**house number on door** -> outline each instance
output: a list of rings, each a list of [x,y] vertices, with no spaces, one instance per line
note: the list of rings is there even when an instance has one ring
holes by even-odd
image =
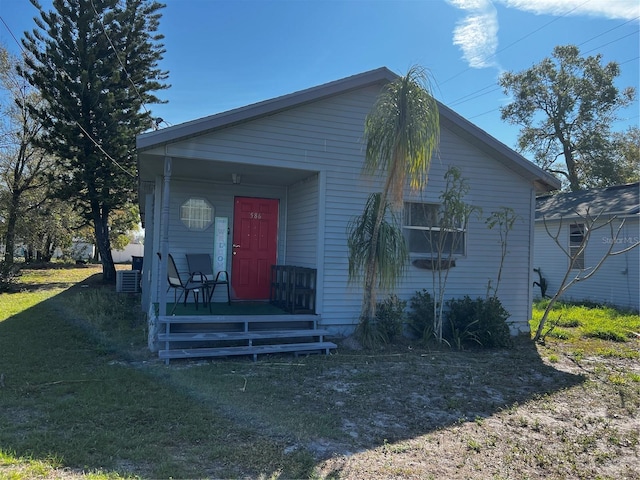
[[[250,212],[250,218],[253,219],[261,219],[262,217],[261,213],[259,212]]]

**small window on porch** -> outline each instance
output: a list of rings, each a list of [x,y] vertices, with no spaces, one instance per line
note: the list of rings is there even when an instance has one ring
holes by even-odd
[[[180,218],[184,225],[191,230],[203,230],[207,228],[211,225],[213,218],[213,208],[207,200],[203,198],[197,198],[193,197],[182,204],[180,210]]]

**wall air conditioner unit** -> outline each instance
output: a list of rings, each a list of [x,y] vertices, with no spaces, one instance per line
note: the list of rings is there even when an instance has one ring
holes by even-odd
[[[136,293],[139,291],[140,279],[140,272],[137,270],[120,270],[116,272],[116,291],[119,293]]]

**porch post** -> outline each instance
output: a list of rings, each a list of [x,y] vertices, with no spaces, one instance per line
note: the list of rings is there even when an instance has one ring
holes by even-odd
[[[147,313],[156,296],[153,292],[157,290],[158,281],[157,280],[157,268],[154,268],[155,263],[154,240],[158,238],[153,235],[155,221],[154,214],[155,209],[154,200],[154,194],[152,184],[146,183],[144,188],[145,196],[145,227],[146,237],[145,244],[149,244],[149,248],[145,247],[143,257],[143,269],[141,277],[142,297],[142,310]]]
[[[157,316],[166,316],[166,301],[167,295],[166,282],[167,276],[168,242],[169,204],[169,194],[172,165],[172,161],[171,157],[165,156],[164,171],[164,183],[162,191],[162,204],[160,224],[160,241],[159,245],[161,257],[161,260],[156,263],[155,258],[151,265],[158,265],[158,275],[154,278],[158,280],[154,285],[159,291]],[[152,302],[149,308],[148,327],[148,346],[151,352],[156,352],[158,349],[158,342],[159,324]],[[153,229],[156,231],[156,226],[154,221]],[[156,212],[154,207],[154,220]],[[154,296],[152,293],[151,302]]]
[[[159,274],[160,284],[159,309],[159,315],[166,316],[167,298],[167,291],[165,281],[167,278],[167,267],[169,248],[169,228],[170,206],[170,184],[172,169],[172,158],[165,155],[164,170],[164,181],[162,199],[161,226],[160,252],[161,256],[161,260],[159,263],[160,270]]]

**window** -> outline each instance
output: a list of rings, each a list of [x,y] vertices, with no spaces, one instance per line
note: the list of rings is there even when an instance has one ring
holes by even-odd
[[[585,230],[584,224],[571,224],[570,227],[569,247],[569,252],[572,259],[575,259],[573,263],[573,269],[578,269],[583,270],[585,266],[584,250],[581,250],[581,246],[584,240]]]
[[[186,227],[192,230],[204,230],[212,223],[213,213],[213,209],[207,200],[200,198],[191,198],[183,203],[180,209],[180,216],[181,220]]]
[[[439,205],[424,203],[408,203],[404,204],[404,229],[410,254],[424,256],[437,256],[439,251],[444,258],[450,255],[465,255],[466,233],[463,219],[460,219],[447,228],[442,226],[442,215]]]

